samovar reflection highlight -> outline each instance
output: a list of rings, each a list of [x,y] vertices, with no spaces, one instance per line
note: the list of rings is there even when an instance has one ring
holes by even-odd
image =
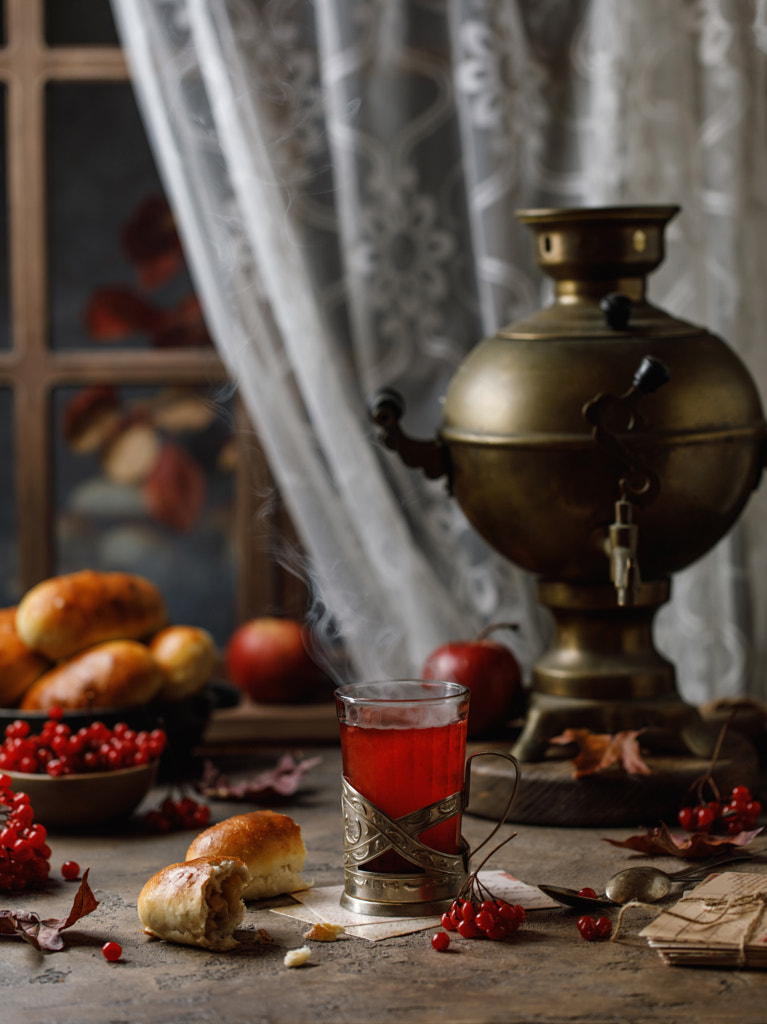
[[[538,600],[552,612],[556,629],[552,644],[534,666],[526,724],[512,752],[523,762],[541,759],[552,736],[571,726],[603,732],[647,728],[683,752],[707,757],[714,739],[696,709],[681,701],[674,666],[653,647],[652,625],[657,609],[669,599],[671,575],[699,559],[732,527],[760,478],[765,456],[765,422],[760,399],[748,369],[725,342],[703,328],[674,318],[648,301],[645,277],[664,260],[664,227],[679,209],[672,205],[524,211],[518,216],[534,233],[539,265],[555,282],[551,305],[480,342],[463,361],[448,386],[438,433],[433,441],[411,440],[398,425],[404,409],[399,395],[385,388],[375,396],[371,409],[387,445],[432,478],[442,477],[476,531],[501,554],[536,576]]]

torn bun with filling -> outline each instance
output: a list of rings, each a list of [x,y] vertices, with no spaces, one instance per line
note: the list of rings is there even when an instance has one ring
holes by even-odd
[[[243,893],[243,899],[258,900],[306,889],[308,885],[301,874],[306,854],[300,828],[289,816],[269,810],[262,810],[231,817],[205,830],[191,843],[186,856],[188,862],[200,857],[236,857],[243,861],[250,874],[250,881]]]
[[[239,945],[232,935],[244,917],[243,892],[249,881],[249,874],[243,862],[233,857],[210,857],[172,864],[157,872],[144,886],[138,898],[138,915],[145,934],[171,942],[198,946],[217,951],[227,951]]]

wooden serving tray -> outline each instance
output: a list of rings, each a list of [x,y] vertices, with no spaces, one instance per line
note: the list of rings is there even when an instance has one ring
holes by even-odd
[[[311,744],[337,742],[339,738],[335,702],[301,705],[274,705],[258,704],[245,698],[238,707],[219,709],[213,713],[205,730],[202,741],[203,746],[210,747],[247,744]]]
[[[692,756],[648,755],[644,758],[653,773],[649,775],[631,775],[613,769],[576,779],[570,762],[566,759],[522,764],[518,791],[508,818],[509,823],[557,826],[612,827],[641,824],[650,827],[663,820],[676,824],[678,809],[688,799],[690,788],[709,767],[709,760]],[[514,777],[513,768],[501,759],[480,757],[472,763],[469,814],[496,819],[502,814],[508,800]],[[729,792],[734,784],[745,784],[755,792],[759,784],[758,761],[754,747],[741,736],[734,734],[726,738],[713,774],[721,792]],[[471,744],[469,753],[484,749],[498,749],[508,752],[509,745]]]

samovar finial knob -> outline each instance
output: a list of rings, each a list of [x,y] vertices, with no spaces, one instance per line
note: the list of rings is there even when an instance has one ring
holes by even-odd
[[[627,330],[633,307],[633,303],[630,297],[619,292],[610,292],[600,300],[600,308],[604,314],[606,323],[615,331]]]

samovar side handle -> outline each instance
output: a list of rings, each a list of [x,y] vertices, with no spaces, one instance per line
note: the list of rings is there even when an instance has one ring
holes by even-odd
[[[400,393],[390,388],[382,388],[375,392],[369,401],[368,406],[371,419],[382,428],[380,436],[386,447],[398,453],[403,463],[410,468],[420,468],[429,479],[447,478],[448,491],[451,491],[452,474],[449,456],[446,446],[439,440],[426,441],[411,438],[402,431],[399,422],[405,411],[405,403]]]

